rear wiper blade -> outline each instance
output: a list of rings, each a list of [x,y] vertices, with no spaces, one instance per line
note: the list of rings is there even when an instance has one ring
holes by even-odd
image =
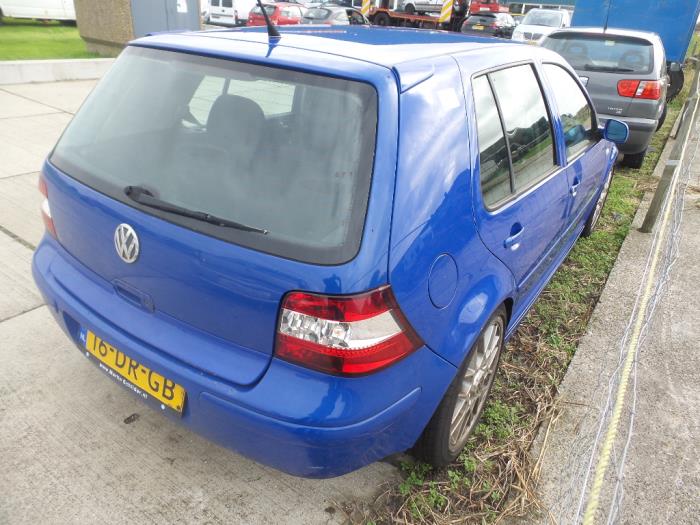
[[[167,212],[223,227],[231,228],[254,233],[269,234],[268,230],[250,226],[234,221],[212,215],[208,213],[189,209],[164,201],[153,196],[149,190],[140,186],[128,186],[124,188],[124,193],[132,200],[142,205]]]
[[[587,64],[583,66],[585,70],[589,71],[612,72],[634,72],[635,70],[630,68],[626,68],[609,66],[598,66]]]

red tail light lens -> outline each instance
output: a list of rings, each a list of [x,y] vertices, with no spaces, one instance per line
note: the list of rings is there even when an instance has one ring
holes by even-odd
[[[41,210],[42,218],[46,229],[54,238],[58,238],[57,237],[55,226],[52,217],[49,203],[47,186],[43,176],[40,176],[38,186],[40,192],[44,198],[41,205]]]
[[[389,286],[353,296],[327,296],[298,292],[289,293],[282,302],[276,345],[276,357],[313,369],[336,375],[353,376],[377,371],[407,356],[423,344],[398,307]]]
[[[625,97],[645,99],[658,100],[661,95],[661,85],[659,81],[627,80],[620,80],[617,85],[617,90],[619,95]]]

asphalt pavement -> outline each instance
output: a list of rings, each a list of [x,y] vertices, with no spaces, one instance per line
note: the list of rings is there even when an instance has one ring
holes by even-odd
[[[292,477],[261,465],[211,443],[181,427],[146,406],[129,391],[108,380],[64,336],[49,313],[33,283],[30,272],[31,253],[43,235],[37,180],[44,159],[95,81],[0,86],[0,362],[0,523],[212,523],[245,524],[292,523],[296,524],[341,523],[346,519],[339,505],[354,499],[373,501],[385,482],[397,479],[397,468],[381,461],[348,475],[328,480],[309,480]]]

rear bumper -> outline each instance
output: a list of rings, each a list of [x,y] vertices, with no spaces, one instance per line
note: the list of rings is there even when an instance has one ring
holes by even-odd
[[[152,315],[125,302],[117,295],[95,307],[90,295],[102,286],[98,278],[74,259],[52,238],[46,236],[35,252],[32,266],[35,281],[56,320],[72,341],[79,346],[80,327],[88,328],[132,358],[184,387],[188,395],[182,417],[165,413],[201,435],[260,462],[294,475],[323,478],[340,475],[412,446],[431,416],[457,370],[425,346],[392,367],[373,375],[356,378],[340,378],[314,372],[273,358],[263,377],[252,387],[236,386],[172,358],[161,348],[155,348],[134,337],[122,326],[114,325],[111,313],[116,309],[132,309],[133,317]],[[175,333],[170,344],[178,344],[179,336]]]
[[[616,116],[612,115],[600,114],[598,116],[600,122],[603,126],[608,119],[615,119],[626,123],[629,128],[629,138],[625,144],[617,145],[621,154],[635,154],[644,151],[649,145],[658,126],[658,120],[654,119]]]

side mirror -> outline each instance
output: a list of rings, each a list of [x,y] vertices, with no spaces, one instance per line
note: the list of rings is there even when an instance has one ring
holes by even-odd
[[[603,130],[603,138],[604,138],[617,144],[623,144],[627,141],[629,134],[629,128],[627,124],[621,121],[614,119],[608,119]]]
[[[678,62],[670,62],[669,66],[668,67],[669,72],[677,72],[681,71],[681,64]]]

